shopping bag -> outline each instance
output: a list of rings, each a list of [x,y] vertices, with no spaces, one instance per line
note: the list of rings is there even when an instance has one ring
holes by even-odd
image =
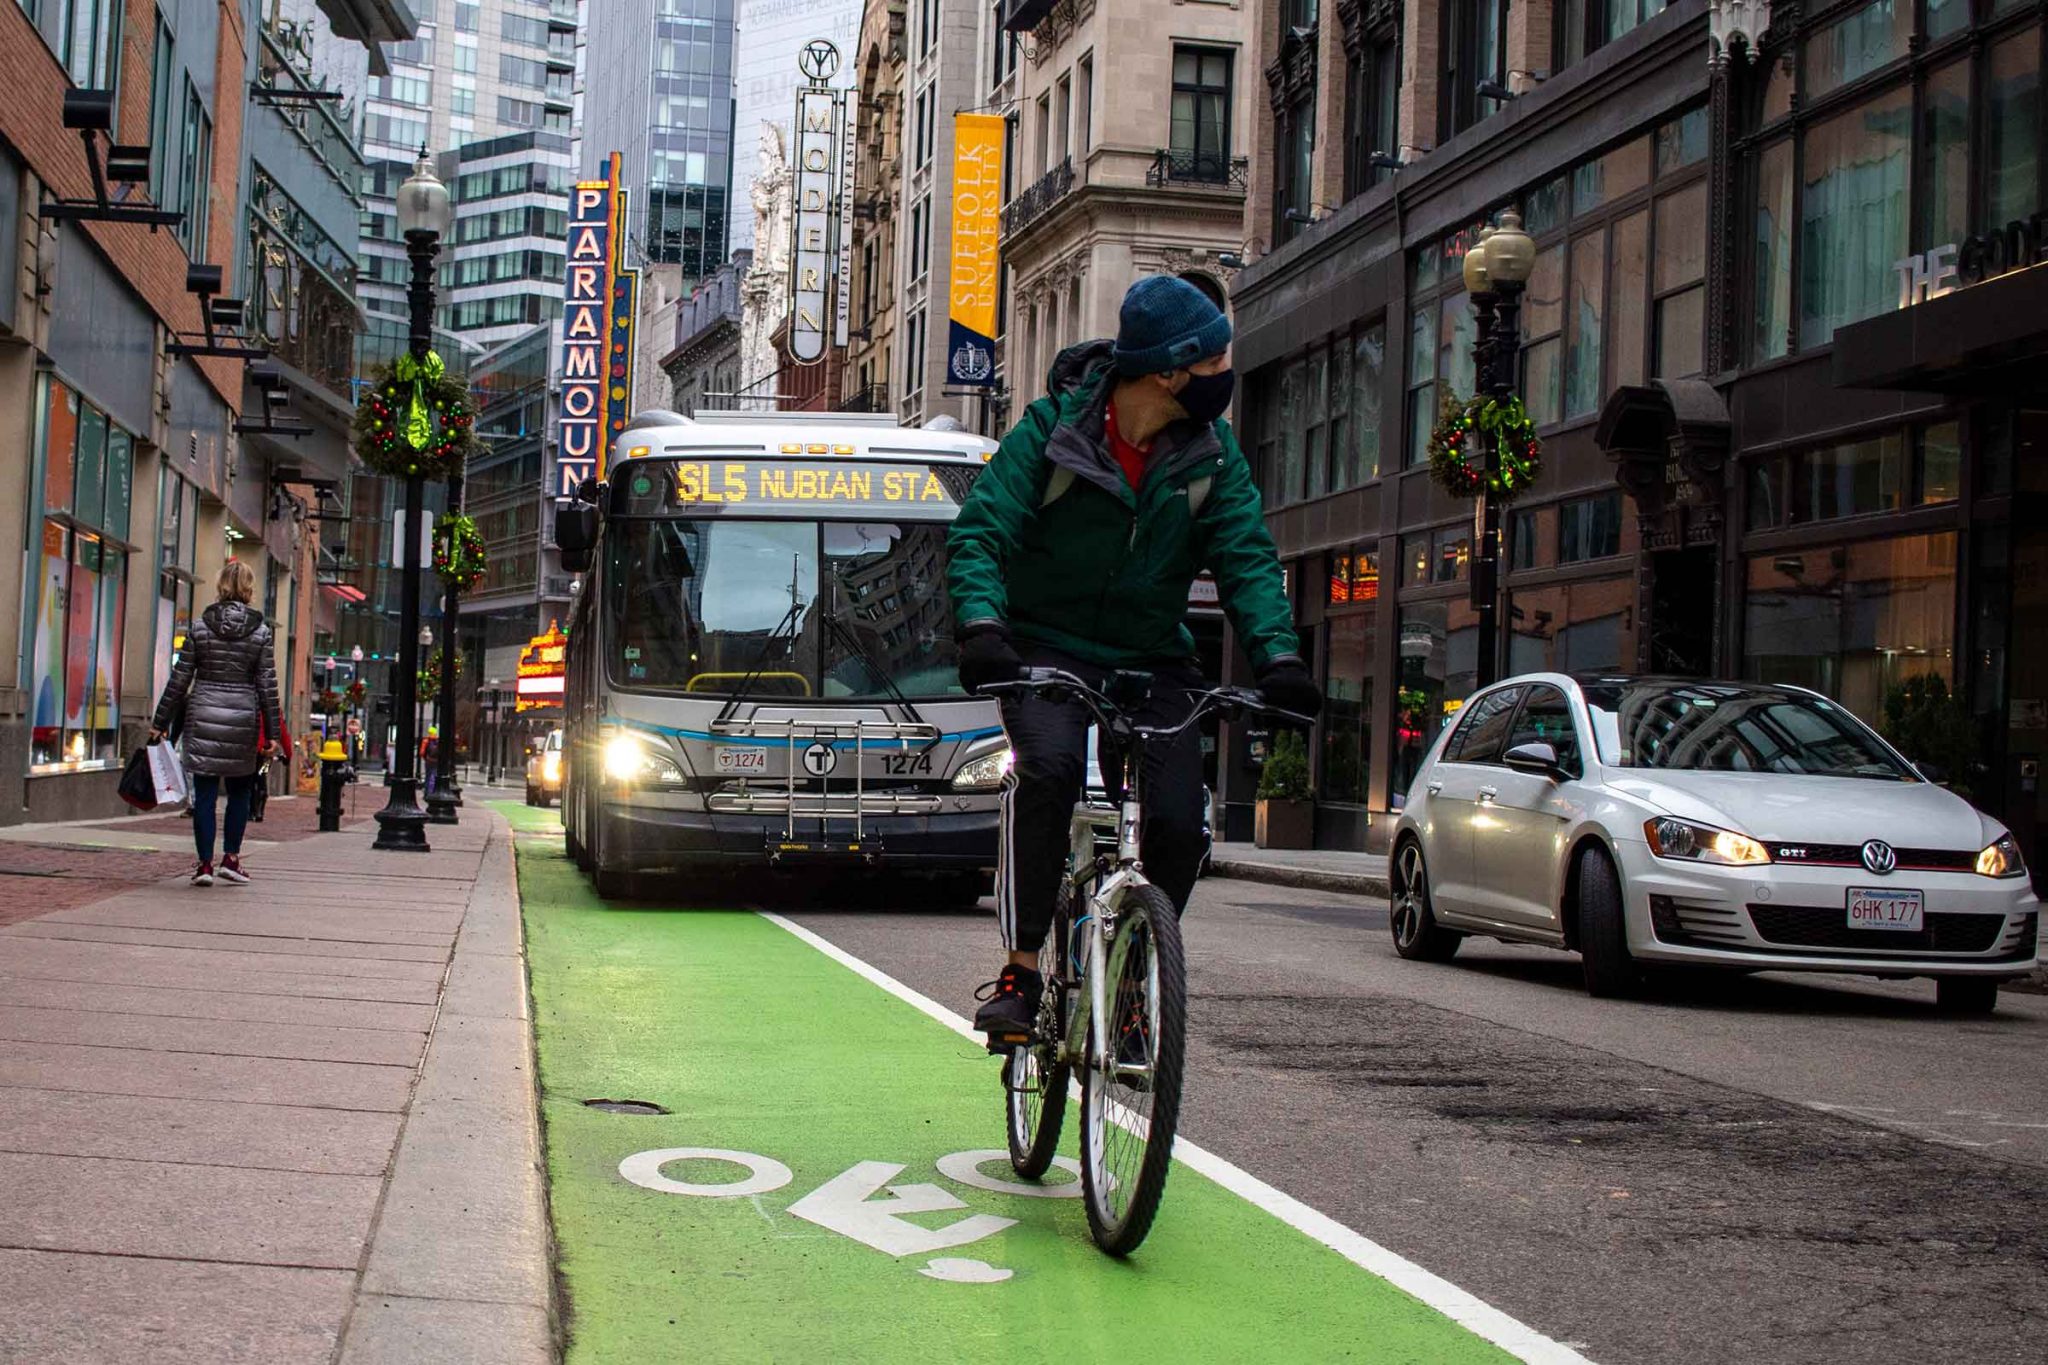
[[[136,749],[126,764],[117,789],[119,796],[133,808],[145,812],[153,810],[159,804],[151,771],[148,748]]]
[[[175,747],[168,743],[156,743],[148,746],[147,751],[152,781],[157,799],[160,805],[185,801],[187,794],[185,775]]]

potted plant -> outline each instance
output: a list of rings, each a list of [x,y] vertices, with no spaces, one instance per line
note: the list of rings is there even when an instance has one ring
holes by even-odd
[[[1313,847],[1314,806],[1306,745],[1301,735],[1292,731],[1278,732],[1261,773],[1256,799],[1255,842],[1259,848],[1282,849],[1307,849]]]

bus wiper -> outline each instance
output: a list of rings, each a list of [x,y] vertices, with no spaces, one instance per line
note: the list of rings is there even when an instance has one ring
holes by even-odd
[[[914,724],[923,725],[928,724],[891,675],[860,640],[857,633],[838,619],[838,612],[834,610],[825,614],[824,622],[827,630],[849,647],[877,679],[908,720]],[[840,577],[835,569],[834,578],[836,608]]]
[[[771,652],[777,644],[788,638],[792,627],[800,624],[805,606],[798,587],[799,563],[794,557],[791,585],[791,606],[781,620],[764,641],[752,667],[729,697],[712,723],[714,729],[728,721],[765,670]]]

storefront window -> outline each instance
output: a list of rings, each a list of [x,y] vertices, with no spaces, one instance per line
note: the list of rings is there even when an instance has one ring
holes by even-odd
[[[1371,611],[1354,611],[1330,617],[1327,626],[1325,708],[1319,729],[1322,749],[1319,797],[1326,801],[1361,805],[1367,800],[1372,696],[1371,673],[1375,617]]]
[[[1905,432],[1891,432],[1880,436],[1818,448],[1759,463],[1751,471],[1748,525],[1755,530],[1902,510],[1913,485],[1912,448]],[[1948,469],[1936,473],[1936,483],[1954,476]],[[1937,443],[1935,453],[1937,460],[1945,459]]]
[[[1807,133],[1801,198],[1800,341],[1802,348],[1826,344],[1838,327],[1896,307],[1897,287],[1891,265],[1906,254],[1907,194],[1911,161],[1911,90],[1903,88],[1811,128]]]
[[[1920,446],[1918,459],[1917,502],[1922,505],[1956,501],[1960,496],[1962,449],[1959,423],[1950,422],[1924,428],[1919,434]]]
[[[1839,701],[1868,722],[1877,722],[1888,693],[1909,678],[1929,673],[1953,684],[1956,534],[1942,533],[1862,542],[1754,557],[1748,562],[1744,650],[1746,674],[1754,680],[1805,685]]]
[[[1633,574],[1513,590],[1509,607],[1509,673],[1609,671],[1633,667],[1636,656],[1634,625],[1636,583]]]
[[[1403,586],[1419,586],[1466,581],[1469,575],[1472,530],[1468,523],[1425,534],[1404,538]]]
[[[61,381],[40,377],[37,409],[45,500],[32,620],[30,723],[32,770],[53,772],[118,762],[120,664],[126,590],[127,537],[132,478],[133,440]]]
[[[1399,611],[1398,686],[1395,709],[1394,770],[1389,792],[1390,806],[1399,809],[1427,751],[1445,723],[1474,688],[1477,636],[1475,613],[1466,602],[1459,600],[1415,604]]]

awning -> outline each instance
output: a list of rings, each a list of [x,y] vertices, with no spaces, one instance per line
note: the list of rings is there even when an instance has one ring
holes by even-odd
[[[2048,392],[2048,292],[2048,265],[2040,265],[2002,275],[1924,302],[1837,329],[1833,344],[1833,380],[1837,387],[1902,390],[1949,394],[1998,394],[2018,396]]]
[[[319,585],[325,594],[331,596],[334,600],[353,605],[366,601],[366,592],[347,583],[323,583]]]

